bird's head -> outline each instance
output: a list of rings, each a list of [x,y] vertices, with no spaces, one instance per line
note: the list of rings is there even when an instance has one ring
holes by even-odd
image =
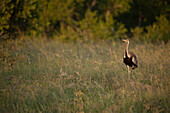
[[[129,43],[129,39],[123,39],[122,41],[127,42],[125,43]]]

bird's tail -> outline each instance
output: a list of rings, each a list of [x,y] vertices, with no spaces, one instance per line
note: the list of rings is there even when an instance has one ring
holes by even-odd
[[[132,68],[133,69],[137,68],[138,66],[137,65],[133,65]]]

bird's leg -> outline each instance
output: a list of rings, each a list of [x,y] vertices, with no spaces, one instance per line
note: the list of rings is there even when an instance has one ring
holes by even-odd
[[[128,76],[130,80],[130,71],[129,66],[127,66],[128,70]]]

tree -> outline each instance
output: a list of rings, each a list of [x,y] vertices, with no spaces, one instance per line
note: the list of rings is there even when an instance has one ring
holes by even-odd
[[[0,18],[1,16],[0,21],[0,31],[1,33],[8,29],[9,29],[9,21],[11,17],[12,13],[11,9],[12,10],[14,6],[15,5],[10,5],[8,4],[12,1],[10,0],[1,0],[0,3]]]
[[[1,14],[0,12],[1,18],[1,25],[0,29],[2,32],[5,31],[9,32],[10,34],[14,36],[21,35],[22,38],[23,36],[23,32],[25,32],[30,29],[33,28],[36,22],[36,12],[35,14],[36,6],[36,0],[7,0],[3,0],[0,2],[1,10]]]
[[[168,4],[168,0],[132,0],[134,1],[130,3],[130,7],[129,11],[123,13],[119,15],[117,19],[125,24],[126,28],[130,31],[131,28],[134,28],[138,26],[139,27],[144,27],[149,25],[155,22],[156,21],[156,17],[159,16],[161,15],[159,14],[168,14],[168,10],[169,8]]]
[[[46,35],[52,36],[53,32],[57,32],[55,31],[56,29],[58,33],[59,31],[61,26],[65,26],[72,24],[73,20],[72,18],[73,14],[74,6],[73,0],[42,0],[38,0],[38,6],[37,10],[38,14],[38,24],[39,30],[42,34],[43,33],[44,38],[48,37]]]
[[[120,16],[118,15],[124,12],[128,11],[129,7],[130,9],[129,2],[130,4],[132,0],[98,0],[95,7],[93,8],[97,10],[98,10],[98,14],[102,16],[102,18],[104,18],[107,22],[107,20],[111,14],[114,18],[115,17]]]

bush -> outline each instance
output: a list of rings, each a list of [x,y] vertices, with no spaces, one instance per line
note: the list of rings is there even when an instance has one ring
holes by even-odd
[[[139,26],[135,27],[135,28],[130,30],[133,35],[134,38],[137,39],[142,40],[142,41],[146,40],[144,36],[144,31],[143,27],[137,27]]]
[[[118,22],[110,15],[106,21],[104,19],[100,18],[97,16],[97,12],[92,12],[91,10],[87,10],[84,18],[80,21],[76,23],[76,27],[71,26],[67,26],[67,28],[65,28],[61,26],[59,39],[66,41],[75,41],[79,39],[80,40],[86,41],[93,40],[110,39],[115,39],[123,37],[126,37],[126,34],[127,30],[123,24],[119,22]]]
[[[113,19],[114,18],[110,15],[106,21],[102,19],[96,15],[98,13],[94,12],[91,12],[89,9],[86,13],[85,18],[81,21],[79,23],[80,28],[82,32],[84,38],[87,39],[104,39],[119,38],[123,36],[125,36],[125,34],[127,31],[127,30],[122,23],[120,23]]]
[[[165,15],[161,15],[161,16],[156,18],[157,21],[152,25],[147,26],[146,29],[147,29],[146,38],[152,41],[153,42],[163,40],[166,44],[170,38],[170,23],[168,19],[167,19]]]

